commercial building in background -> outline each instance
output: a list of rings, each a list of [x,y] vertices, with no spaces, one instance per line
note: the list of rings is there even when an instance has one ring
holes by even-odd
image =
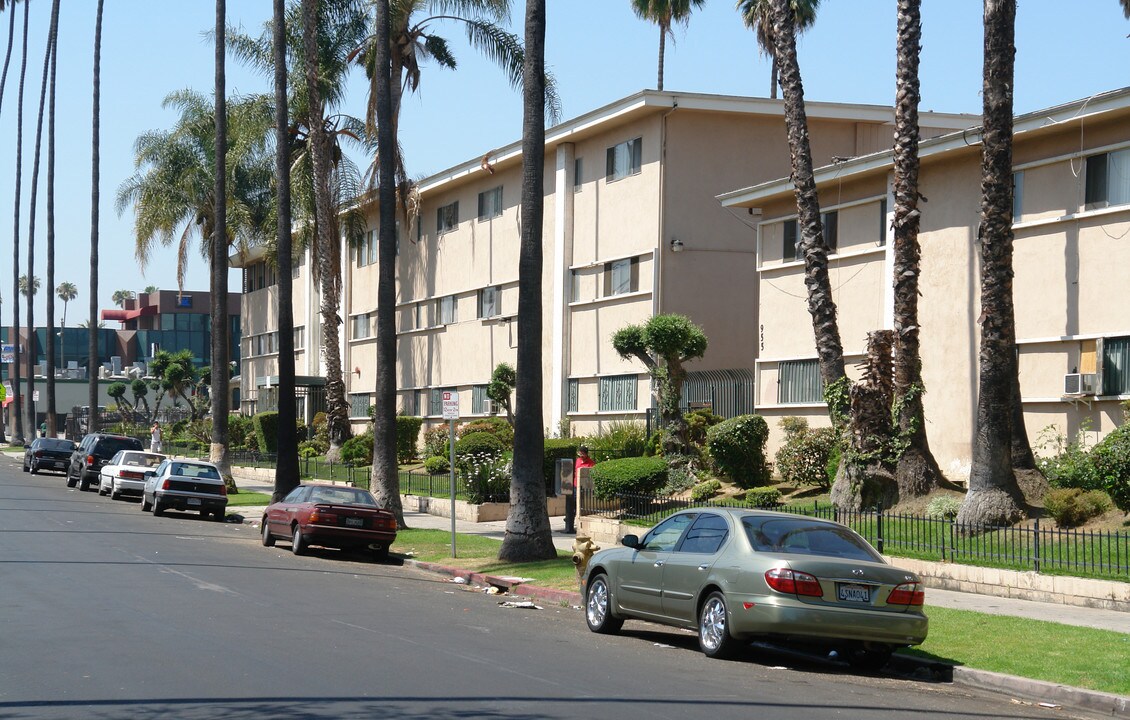
[[[105,309],[100,312],[101,323],[120,323],[119,328],[101,327],[97,329],[100,404],[113,404],[104,390],[114,382],[128,382],[148,375],[147,366],[157,351],[191,350],[197,367],[210,365],[211,343],[210,293],[167,290],[141,294],[124,302],[122,309]],[[60,419],[74,407],[88,405],[89,330],[78,327],[56,328],[53,340],[55,346],[56,412]],[[40,397],[36,407],[41,422],[45,415],[46,350],[49,334],[45,327],[36,327],[34,334],[34,342],[30,344],[26,328],[19,328],[18,333],[8,327],[0,328],[0,341],[6,349],[13,345],[10,338],[19,337],[21,372],[21,403],[24,399],[29,361],[34,370]],[[238,364],[240,357],[240,293],[229,293],[231,361]],[[6,356],[0,359],[0,376],[8,386],[14,374]],[[238,404],[237,393],[233,401]]]
[[[727,190],[789,173],[789,156],[781,100],[644,91],[555,126],[546,132],[543,297],[544,426],[551,435],[565,419],[576,433],[588,433],[616,420],[642,420],[652,405],[650,379],[639,361],[621,359],[610,345],[613,332],[661,313],[683,313],[703,327],[710,341],[705,357],[692,363],[683,401],[729,416],[754,410],[754,370],[758,349],[758,287],[755,248],[749,237],[758,217],[722,207],[715,196]],[[398,223],[397,290],[397,410],[440,422],[442,391],[457,390],[466,419],[495,413],[485,391],[494,367],[515,361],[522,148],[517,141],[419,181],[418,213],[410,223]],[[375,387],[375,341],[378,204],[366,199],[368,231],[360,245],[343,254],[341,353],[354,422],[365,423]],[[231,258],[244,272],[241,396],[244,413],[277,405],[277,279],[266,251],[259,249]],[[889,107],[809,102],[812,149],[818,163],[880,151],[891,144],[894,114]],[[295,354],[301,417],[310,415],[323,381],[318,290],[306,255],[294,267]],[[937,135],[976,123],[974,116],[923,113],[924,134]]]
[[[1122,404],[1130,395],[1130,286],[1116,269],[1130,265],[1130,88],[1126,88],[1016,117],[1014,129],[1014,299],[1021,393],[1029,439],[1036,447],[1046,427],[1073,440],[1082,429],[1101,436],[1123,422]],[[920,191],[929,201],[921,205],[921,262],[919,315],[927,429],[931,450],[950,478],[967,478],[974,439],[978,381],[980,294],[978,229],[980,210],[980,136],[978,127],[924,141],[921,145]],[[774,417],[803,416],[827,425],[804,282],[804,262],[796,255],[797,213],[791,181],[783,178],[721,195],[722,204],[736,213],[753,213],[758,222],[745,231],[745,245],[757,248],[756,273],[749,280],[757,285],[761,308],[757,322],[756,407],[775,427]],[[847,364],[863,360],[867,331],[893,327],[892,152],[886,151],[825,165],[815,173],[831,251],[829,269]]]

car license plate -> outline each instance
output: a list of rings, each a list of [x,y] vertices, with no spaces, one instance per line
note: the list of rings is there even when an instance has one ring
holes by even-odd
[[[351,527],[363,527],[364,523],[362,518],[351,517],[347,517],[345,520],[345,525]]]
[[[201,500],[198,498],[188,498],[187,500],[187,504],[190,505],[201,505]]]
[[[837,589],[838,599],[843,601],[860,602],[870,602],[870,587],[865,585],[851,584],[837,584]]]

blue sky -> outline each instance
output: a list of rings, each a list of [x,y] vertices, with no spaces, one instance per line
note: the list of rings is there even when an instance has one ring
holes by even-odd
[[[129,209],[120,218],[114,208],[117,188],[133,171],[133,144],[139,133],[170,127],[176,117],[160,107],[166,93],[186,86],[209,93],[213,84],[212,47],[201,33],[214,26],[214,4],[208,0],[106,0],[103,31],[101,143],[100,307],[111,307],[110,296],[116,289],[175,288],[175,251],[160,249],[142,275],[134,259],[133,218]],[[1018,11],[1015,110],[1022,114],[1130,84],[1130,26],[1115,0],[1021,0]],[[456,73],[425,66],[420,92],[405,99],[401,124],[401,139],[410,175],[423,177],[521,138],[521,99],[499,70],[467,47],[460,27],[444,28],[460,64]],[[547,62],[557,78],[564,120],[656,84],[658,30],[633,16],[628,0],[548,0]],[[90,231],[90,122],[94,0],[63,2],[57,86],[56,282],[73,281],[81,293],[69,311],[68,326],[87,317]],[[808,100],[891,104],[894,88],[895,0],[823,0],[817,24],[800,39],[800,62]],[[769,61],[758,53],[752,34],[741,25],[732,0],[709,0],[667,44],[666,90],[768,96]],[[980,113],[982,4],[976,0],[925,0],[922,74],[922,110]],[[13,202],[21,5],[17,17],[17,41],[0,114],[0,293],[4,323],[11,323]],[[50,2],[32,2],[25,97],[23,198],[21,212],[21,273],[26,272],[26,242],[35,123]],[[271,11],[268,0],[227,0],[229,21],[257,35]],[[269,81],[228,59],[228,94],[270,91]],[[45,172],[41,169],[35,274],[45,280]],[[194,254],[185,289],[206,289],[207,267]],[[364,114],[365,84],[358,74],[344,111]],[[45,292],[36,298],[36,325],[44,324]],[[514,27],[520,32],[523,3],[514,0]],[[231,288],[238,289],[238,276],[232,273]]]

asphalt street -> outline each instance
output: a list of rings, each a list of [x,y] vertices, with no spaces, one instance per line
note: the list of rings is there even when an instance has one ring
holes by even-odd
[[[782,718],[1056,718],[1089,716],[1015,703],[1005,696],[944,684],[851,672],[842,666],[756,648],[735,662],[710,661],[699,653],[694,635],[640,624],[615,637],[591,635],[575,608],[545,605],[538,609],[505,608],[498,597],[475,592],[413,568],[315,549],[310,556],[293,557],[285,546],[264,549],[252,525],[222,524],[172,512],[158,519],[140,511],[140,505],[67,489],[62,475],[24,475],[14,463],[0,464],[0,720],[36,718],[509,718]]]

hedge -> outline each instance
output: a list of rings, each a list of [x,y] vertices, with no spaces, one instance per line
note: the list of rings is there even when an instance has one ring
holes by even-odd
[[[709,428],[707,432],[707,442],[711,455],[721,471],[742,487],[748,487],[768,484],[770,477],[770,468],[766,461],[765,450],[769,430],[764,418],[757,415],[742,415],[724,421]]]
[[[277,443],[278,413],[274,411],[265,411],[257,414],[253,416],[254,429],[258,442],[258,446],[261,452],[272,453],[277,453]]]
[[[423,418],[413,416],[397,415],[395,419],[396,425],[396,445],[397,459],[399,463],[408,463],[417,457],[418,449],[419,433],[423,423]]]
[[[497,454],[506,450],[503,442],[495,435],[485,432],[477,432],[468,434],[456,441],[455,448],[456,457],[473,453],[488,452],[492,454]]]
[[[633,457],[609,460],[596,464],[590,471],[596,497],[605,499],[614,497],[619,494],[638,493],[655,493],[667,482],[667,463],[662,457]]]

